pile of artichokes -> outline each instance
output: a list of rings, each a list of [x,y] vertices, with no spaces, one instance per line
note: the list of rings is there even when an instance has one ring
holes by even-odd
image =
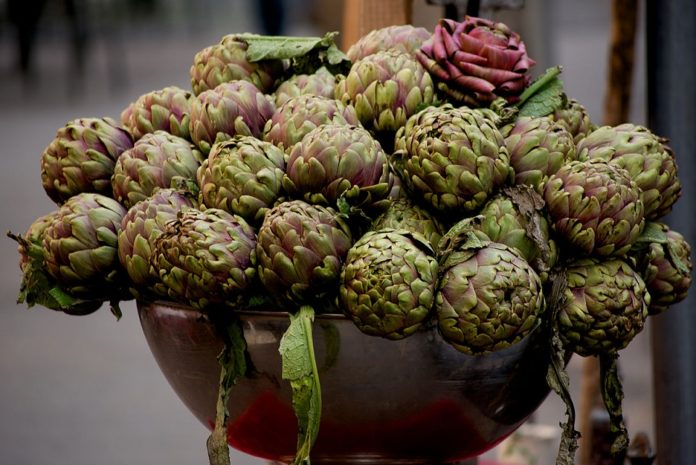
[[[325,49],[310,61],[295,57],[256,59],[250,56],[256,35],[229,35],[196,55],[190,70],[191,91],[169,86],[143,95],[124,109],[119,121],[109,118],[76,118],[62,127],[40,157],[42,185],[58,209],[36,220],[18,240],[23,278],[19,300],[74,314],[90,313],[109,301],[116,312],[118,301],[131,298],[175,300],[206,312],[230,312],[255,305],[294,313],[307,304],[319,312],[345,313],[367,337],[406,338],[430,324],[456,349],[470,356],[506,349],[540,327],[557,327],[565,349],[583,355],[616,354],[644,327],[647,316],[661,313],[685,297],[691,282],[691,249],[684,237],[661,222],[682,193],[675,157],[666,140],[638,124],[596,127],[581,104],[567,97],[554,73],[530,80],[533,64],[519,35],[502,24],[468,16],[462,23],[443,19],[433,32],[403,25],[371,32],[348,50],[340,70]],[[557,280],[563,281],[558,294],[550,293]]]

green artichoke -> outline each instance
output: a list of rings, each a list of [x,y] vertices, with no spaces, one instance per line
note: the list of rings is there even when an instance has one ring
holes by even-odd
[[[215,144],[208,157],[198,171],[197,177],[200,188],[200,198],[202,203],[210,208],[218,208],[239,215],[251,223],[260,223],[267,211],[271,208],[281,192],[283,178],[285,171],[285,163],[283,151],[269,142],[264,142],[249,136],[238,136],[233,139]]]
[[[118,259],[118,235],[126,210],[115,200],[96,193],[82,193],[69,198],[60,208],[44,231],[43,241],[45,269],[66,291],[73,295],[94,299],[113,293],[122,277],[122,271]]]
[[[29,249],[34,246],[42,247],[44,234],[49,225],[52,223],[58,214],[58,210],[55,211],[37,218],[28,228],[24,235],[22,237],[24,241],[18,241],[18,250],[20,257],[19,265],[22,272],[24,272],[31,263],[31,252]]]
[[[174,86],[170,86],[159,90],[147,93],[142,95],[121,113],[121,124],[138,140],[146,134],[161,130],[185,139],[189,139],[190,102],[192,97],[191,93]]]
[[[368,210],[372,208],[379,209],[385,202],[390,189],[388,160],[379,143],[363,128],[352,126],[331,124],[320,126],[309,132],[292,150],[287,163],[287,171],[282,184],[288,193],[295,196],[302,196],[307,202],[335,206],[340,205],[344,200],[348,205]]]
[[[280,107],[291,98],[302,95],[313,95],[333,99],[336,82],[336,77],[330,72],[326,68],[322,67],[313,74],[305,74],[295,75],[280,84],[274,93],[275,101],[275,106]]]
[[[476,231],[484,233],[478,237],[494,242],[501,243],[516,249],[533,268],[544,282],[547,280],[549,271],[557,263],[559,251],[555,241],[551,236],[549,222],[546,216],[544,200],[529,186],[518,186],[513,188],[506,188],[486,203],[477,216],[462,220],[450,229],[443,238],[443,247],[458,235],[467,230]]]
[[[640,235],[645,223],[643,204],[640,191],[626,170],[599,160],[575,161],[563,166],[558,172],[550,177],[544,189],[544,195],[553,228],[576,254],[594,254],[602,256],[625,254]]]
[[[536,64],[527,54],[525,45],[518,34],[502,23],[494,23],[488,19],[466,16],[461,23],[447,18],[439,21],[431,38],[424,43],[416,56],[420,62],[438,82],[438,88],[452,99],[473,107],[486,106],[499,97],[503,97],[510,103],[514,103],[530,82],[529,70]]]
[[[202,211],[193,208],[182,211],[175,220],[166,223],[160,235],[153,240],[150,263],[168,297],[203,310],[214,304],[233,304],[240,300],[256,275],[256,236],[254,230],[242,218],[219,209],[209,209]]]
[[[396,25],[374,30],[370,32],[361,38],[348,49],[347,56],[352,62],[356,62],[370,55],[391,49],[395,49],[401,52],[414,56],[416,51],[420,49],[421,45],[430,38],[431,34],[427,29],[420,27],[416,27],[409,25]]]
[[[59,129],[55,138],[42,153],[41,164],[41,176],[43,187],[50,198],[60,205],[74,195],[84,192],[92,192],[111,196],[111,178],[116,160],[124,151],[133,147],[132,135],[110,118],[84,118],[71,121]]]
[[[508,347],[522,339],[538,326],[545,311],[545,303],[539,276],[514,248],[498,243],[479,240],[474,234],[463,234],[440,258],[440,281],[437,288],[435,306],[440,331],[445,340],[461,352],[475,354],[490,352]]]
[[[591,121],[589,115],[584,107],[576,99],[569,99],[563,107],[556,110],[549,117],[564,127],[571,135],[575,144],[576,144],[591,132],[595,130],[596,126]]]
[[[350,228],[333,209],[296,200],[282,203],[270,210],[258,232],[257,256],[259,276],[266,289],[280,302],[287,305],[301,305],[312,299],[321,299],[335,290],[338,284],[340,272],[347,253],[352,244]]]
[[[392,158],[393,165],[412,196],[422,197],[424,201],[438,211],[450,214],[476,210],[482,206],[496,189],[506,183],[512,176],[508,154],[503,136],[494,123],[481,112],[463,107],[456,109],[448,105],[438,108],[428,108],[411,117],[405,126],[396,133],[396,150]]]
[[[421,234],[428,242],[435,251],[436,251],[443,232],[443,227],[439,220],[429,212],[423,208],[415,204],[407,197],[402,197],[392,201],[386,211],[373,221],[371,229],[375,231],[387,228],[406,230],[412,232]]]
[[[583,258],[570,263],[566,269],[567,283],[558,317],[559,327],[562,339],[568,348],[582,356],[596,355],[615,352],[626,347],[636,334],[642,331],[650,303],[650,295],[643,280],[625,261],[615,258],[602,259],[594,258]]]
[[[281,60],[264,60],[252,63],[247,60],[247,51],[248,45],[236,35],[231,34],[223,37],[219,43],[205,48],[197,53],[194,58],[194,62],[190,69],[191,84],[194,94],[198,95],[207,90],[213,89],[222,83],[230,82],[234,80],[244,80],[250,82],[263,92],[271,92],[277,79],[281,77],[284,71],[284,66]]]
[[[191,102],[190,131],[192,141],[206,154],[210,151],[211,146],[216,142],[229,139],[237,135],[253,136],[261,139],[266,121],[272,117],[275,109],[273,104],[253,85],[245,81],[232,81],[200,94]]]
[[[197,170],[204,158],[200,151],[186,140],[162,131],[157,131],[145,135],[135,143],[134,147],[124,152],[117,160],[111,180],[114,198],[128,208],[147,198],[158,188],[166,188],[179,186],[189,180],[195,180]]]
[[[185,194],[174,189],[159,189],[154,194],[131,207],[123,218],[118,236],[118,256],[121,264],[128,274],[131,284],[139,291],[146,290],[159,280],[150,264],[154,239],[159,236],[167,223],[176,219],[179,212],[185,209],[195,207],[194,202]]]
[[[339,300],[342,310],[358,327],[364,333],[394,340],[406,337],[414,333],[428,318],[433,307],[438,266],[432,247],[421,235],[404,230],[386,228],[378,231],[370,231],[360,238],[349,251],[340,277]]]
[[[640,238],[628,254],[636,259],[636,269],[641,275],[644,280],[651,297],[649,309],[649,314],[654,315],[666,311],[670,305],[680,302],[687,296],[692,280],[692,275],[693,266],[691,258],[691,247],[679,232],[669,229],[666,224],[655,222],[649,222]]]
[[[279,108],[275,112],[272,117],[265,125],[263,139],[280,147],[289,153],[296,143],[301,141],[303,137],[313,129],[324,124],[339,124],[360,126],[355,110],[351,105],[345,105],[334,99],[305,94],[297,97],[290,98]]]
[[[515,183],[529,185],[535,187],[540,193],[549,176],[557,172],[561,166],[575,159],[575,146],[572,135],[560,124],[556,123],[549,117],[521,117],[513,124],[502,129],[510,159],[510,164],[515,172]]]
[[[379,132],[394,132],[404,125],[407,119],[421,108],[434,102],[435,94],[431,77],[413,57],[397,50],[387,50],[366,57],[355,63],[346,77],[338,81],[334,96],[345,104],[352,104],[355,108],[359,119],[366,128]]]
[[[681,184],[677,176],[676,159],[670,147],[666,145],[667,140],[657,136],[644,127],[631,124],[624,124],[614,127],[606,126],[598,128],[580,141],[577,147],[579,160],[594,159],[603,160],[626,170],[642,192],[641,197],[644,204],[646,218],[654,220],[665,216],[670,210],[681,194]]]

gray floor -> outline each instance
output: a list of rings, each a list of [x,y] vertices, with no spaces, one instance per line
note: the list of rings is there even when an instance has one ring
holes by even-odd
[[[124,318],[118,323],[106,310],[87,317],[69,317],[39,308],[27,309],[14,303],[20,277],[14,244],[3,238],[0,259],[0,464],[27,465],[106,465],[129,464],[168,465],[206,463],[205,440],[207,433],[175,396],[156,366],[143,338],[133,304],[124,305]],[[195,15],[186,12],[187,1],[168,2],[169,14],[156,23],[132,20],[127,27],[107,34],[119,45],[107,45],[106,31],[95,39],[82,82],[70,78],[69,58],[59,22],[49,22],[38,51],[36,80],[27,87],[12,69],[13,55],[7,30],[0,30],[0,231],[22,232],[35,218],[55,208],[40,188],[39,155],[61,125],[72,118],[84,116],[117,116],[126,104],[146,91],[172,84],[188,86],[188,70],[194,53],[228,32],[257,30],[246,2],[217,2],[212,0],[196,3]],[[608,32],[608,2],[597,0],[579,3],[566,0],[549,4],[546,13],[553,25],[539,46],[542,63],[561,63],[565,66],[564,78],[569,94],[586,104],[596,122],[601,120]],[[626,408],[630,429],[652,431],[650,350],[645,331],[624,354],[622,368],[627,389]],[[537,421],[554,425],[562,419],[561,405],[553,395],[536,414]],[[643,122],[644,101],[643,78],[638,78],[632,121]],[[416,20],[430,27],[438,12],[421,5]],[[319,31],[307,21],[294,24],[290,33],[305,34]],[[570,364],[575,391],[579,380],[580,359],[574,359]],[[253,464],[258,460],[236,453],[232,463]],[[543,4],[528,0],[529,9]]]

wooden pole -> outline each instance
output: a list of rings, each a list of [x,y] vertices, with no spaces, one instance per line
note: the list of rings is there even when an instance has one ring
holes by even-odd
[[[393,25],[410,24],[412,19],[412,0],[345,0],[344,7],[342,49],[346,50],[362,36],[375,29]]]
[[[608,85],[605,97],[603,124],[614,126],[626,122],[629,114],[633,75],[638,4],[638,0],[612,0],[612,19],[609,55]],[[592,446],[602,439],[593,437],[593,411],[604,408],[601,397],[599,375],[600,369],[597,357],[587,357],[583,361],[578,418],[582,438],[579,444],[579,456],[581,465],[594,465],[593,450],[597,449]]]

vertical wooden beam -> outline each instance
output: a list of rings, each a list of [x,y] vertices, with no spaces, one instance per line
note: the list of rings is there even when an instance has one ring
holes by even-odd
[[[411,24],[412,0],[345,0],[344,7],[342,49],[346,50],[361,37],[372,30],[393,25]]]
[[[609,64],[608,87],[605,98],[604,115],[604,124],[614,126],[627,122],[629,110],[633,78],[635,39],[637,24],[638,0],[612,0],[612,9],[611,41],[609,55]]]

